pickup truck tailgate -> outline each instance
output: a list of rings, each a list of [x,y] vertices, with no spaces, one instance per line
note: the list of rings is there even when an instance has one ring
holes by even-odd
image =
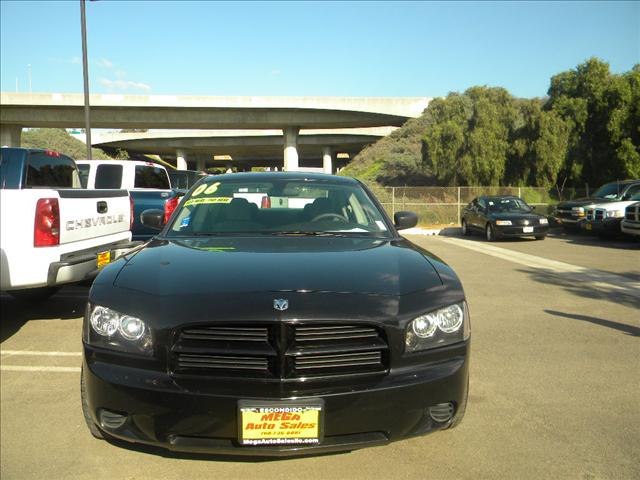
[[[124,190],[96,190],[74,189],[62,189],[58,191],[60,198],[59,202],[60,216],[60,244],[64,244],[97,237],[128,231],[130,227],[130,202],[128,192]]]

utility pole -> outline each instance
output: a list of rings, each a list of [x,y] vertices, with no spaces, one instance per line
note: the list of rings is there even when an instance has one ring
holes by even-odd
[[[85,134],[87,150],[87,159],[91,160],[92,156],[91,145],[92,145],[91,138],[90,115],[89,88],[88,66],[87,53],[86,27],[85,6],[85,0],[80,0],[81,16],[82,46],[83,67],[84,87],[84,101],[85,123]]]

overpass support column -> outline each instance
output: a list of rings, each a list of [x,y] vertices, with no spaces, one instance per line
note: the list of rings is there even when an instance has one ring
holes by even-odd
[[[0,146],[15,147],[20,147],[21,143],[21,135],[22,127],[20,126],[14,125],[0,124]]]
[[[329,147],[324,147],[323,150],[323,172],[327,174],[332,174],[333,172],[333,156],[332,149]]]
[[[295,127],[287,127],[283,130],[284,136],[284,171],[298,171],[299,162],[298,158],[297,141],[299,132],[299,128]]]
[[[181,149],[177,149],[176,152],[176,166],[177,170],[187,170],[187,160],[186,162],[187,156],[185,150]]]
[[[198,155],[196,161],[196,169],[200,171],[204,171],[206,168],[206,160],[205,156],[201,155]]]

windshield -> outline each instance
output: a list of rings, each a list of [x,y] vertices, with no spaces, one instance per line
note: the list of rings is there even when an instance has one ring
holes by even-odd
[[[225,234],[245,234],[328,235],[389,236],[389,229],[382,215],[363,189],[358,185],[311,179],[267,179],[263,181],[235,179],[219,179],[212,176],[189,193],[168,231],[170,237]]]
[[[487,200],[488,206],[490,212],[515,213],[524,213],[529,212],[533,209],[520,198],[494,198]]]
[[[592,195],[596,198],[616,199],[620,198],[621,193],[624,189],[624,185],[622,185],[615,183],[605,184]]]

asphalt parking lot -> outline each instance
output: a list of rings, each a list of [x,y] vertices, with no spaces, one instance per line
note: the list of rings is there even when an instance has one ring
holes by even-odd
[[[2,480],[40,478],[91,479],[200,478],[324,478],[510,478],[615,479],[640,478],[640,256],[640,242],[618,240],[606,241],[575,235],[554,234],[544,241],[511,240],[488,244],[479,237],[463,238],[454,231],[438,237],[411,236],[411,240],[431,251],[451,265],[463,281],[472,315],[472,356],[469,404],[464,422],[456,429],[379,447],[342,454],[282,460],[258,460],[174,454],[160,450],[94,440],[86,429],[80,408],[79,383],[81,319],[88,288],[79,286],[67,287],[43,304],[20,304],[3,294],[1,300],[0,459]]]

